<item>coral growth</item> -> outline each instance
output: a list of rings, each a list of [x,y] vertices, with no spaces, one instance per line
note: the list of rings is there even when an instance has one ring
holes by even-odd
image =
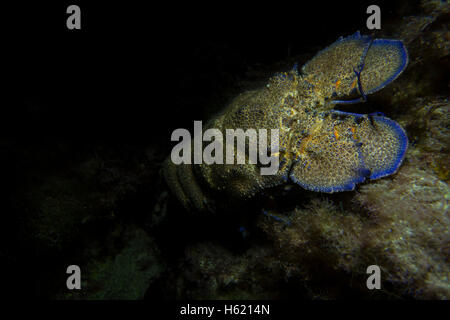
[[[185,252],[186,260],[179,269],[183,270],[180,276],[178,285],[181,293],[176,298],[201,299],[274,299],[282,297],[278,287],[283,280],[278,263],[273,259],[270,249],[264,247],[258,246],[253,247],[243,254],[237,254],[223,247],[216,243],[205,243],[188,247]]]
[[[447,260],[450,255],[450,235],[449,231],[450,219],[449,212],[450,190],[447,184],[439,179],[429,168],[419,168],[420,162],[416,159],[409,158],[409,162],[392,180],[380,181],[375,184],[363,186],[355,198],[358,203],[367,208],[370,214],[369,219],[371,226],[364,233],[366,244],[365,251],[376,257],[386,273],[387,280],[405,286],[404,290],[408,290],[414,297],[439,298],[450,298],[450,267]]]
[[[62,290],[56,298],[92,300],[130,299],[134,300],[139,299],[143,299],[149,285],[162,272],[163,266],[161,260],[159,251],[153,239],[148,236],[143,230],[136,227],[131,227],[123,228],[118,226],[104,239],[108,243],[120,243],[123,245],[117,246],[109,245],[106,249],[102,243],[91,243],[89,249],[85,253],[88,257],[88,262],[81,267],[82,276],[81,286],[82,290],[70,291]]]

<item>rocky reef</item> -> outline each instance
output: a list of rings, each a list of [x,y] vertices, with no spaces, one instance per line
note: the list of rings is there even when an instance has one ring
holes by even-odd
[[[409,52],[409,64],[400,77],[384,89],[369,96],[365,103],[335,107],[344,112],[366,114],[381,112],[404,128],[409,142],[403,162],[396,173],[388,177],[359,184],[354,190],[333,194],[309,191],[293,183],[269,186],[247,201],[234,204],[222,197],[228,205],[219,207],[216,212],[187,211],[171,192],[163,177],[163,162],[171,150],[170,129],[192,126],[192,120],[213,118],[240,93],[258,90],[277,72],[291,70],[295,63],[302,65],[311,59],[317,51],[336,40],[335,34],[320,41],[312,37],[302,48],[289,46],[288,52],[265,59],[252,59],[252,51],[242,52],[226,42],[194,45],[183,61],[166,70],[155,72],[157,58],[146,66],[147,56],[143,54],[127,68],[157,73],[161,83],[169,84],[158,101],[147,85],[126,73],[118,86],[110,64],[88,70],[89,74],[102,73],[102,79],[109,78],[96,100],[78,98],[73,94],[64,111],[60,111],[62,97],[48,99],[47,84],[43,84],[39,93],[31,90],[23,103],[25,118],[14,110],[7,110],[22,126],[0,140],[2,193],[7,199],[2,206],[0,259],[6,292],[11,296],[59,299],[450,299],[450,218],[449,214],[450,108],[448,93],[450,58],[450,5],[444,1],[398,1],[394,11],[384,14],[383,28],[370,34],[375,39],[401,39]],[[82,291],[71,291],[66,288],[66,266],[78,264],[82,272]],[[378,265],[381,270],[381,290],[369,290],[366,285],[369,265]],[[142,102],[132,95],[140,91],[144,101],[153,122],[141,120]],[[179,61],[178,53],[160,49],[169,61]],[[341,36],[365,27],[354,22]],[[73,120],[73,131],[64,130],[66,117]],[[122,97],[123,79],[132,81]],[[94,90],[87,85],[78,87],[82,92]],[[22,128],[36,134],[20,135]],[[109,110],[115,102],[121,107]],[[133,48],[129,51],[138,52],[143,48]],[[154,116],[157,107],[162,115]]]

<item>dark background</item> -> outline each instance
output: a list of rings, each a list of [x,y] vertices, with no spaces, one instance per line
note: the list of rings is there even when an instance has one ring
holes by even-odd
[[[221,78],[225,72],[243,78],[248,67],[258,64],[272,64],[291,56],[325,47],[342,35],[349,35],[358,30],[366,33],[367,6],[373,2],[324,1],[301,1],[269,3],[257,2],[220,2],[201,4],[182,2],[156,3],[149,5],[126,2],[106,2],[94,4],[87,1],[65,2],[61,3],[23,3],[3,12],[9,22],[6,30],[7,41],[2,50],[8,54],[3,65],[12,73],[7,73],[7,93],[14,99],[2,109],[3,120],[8,119],[1,129],[12,139],[37,140],[69,139],[75,142],[90,143],[100,140],[105,141],[147,142],[156,138],[169,142],[170,131],[180,126],[192,126],[192,120],[200,117],[198,104],[192,102],[199,96],[203,102],[208,96],[221,89]],[[80,5],[82,14],[82,31],[66,29],[66,7],[73,3]],[[386,23],[406,6],[396,1],[377,2],[382,8],[382,22]],[[45,110],[33,110],[29,101],[38,101],[45,106]]]
[[[40,296],[39,288],[29,292],[28,286],[53,261],[42,259],[22,237],[20,226],[20,212],[15,211],[9,199],[19,199],[23,185],[28,183],[28,172],[32,170],[58,170],[58,162],[62,166],[102,146],[122,153],[123,148],[156,148],[165,154],[169,153],[173,144],[170,140],[171,131],[180,127],[192,130],[194,120],[205,120],[209,106],[216,111],[228,101],[224,92],[240,92],[240,81],[251,80],[251,71],[299,56],[311,57],[314,53],[335,41],[339,36],[346,36],[359,30],[363,33],[371,33],[366,28],[366,7],[371,4],[378,4],[382,11],[382,24],[407,14],[409,5],[404,1],[330,1],[254,2],[250,3],[222,1],[197,4],[193,2],[170,2],[145,4],[127,2],[57,1],[53,3],[19,3],[2,7],[2,20],[5,25],[2,29],[2,86],[0,126],[1,159],[2,163],[0,191],[5,198],[0,209],[3,217],[0,240],[9,253],[14,252],[15,257],[4,273],[6,286],[21,295]],[[66,25],[66,7],[75,3],[81,7],[81,30],[67,30]]]

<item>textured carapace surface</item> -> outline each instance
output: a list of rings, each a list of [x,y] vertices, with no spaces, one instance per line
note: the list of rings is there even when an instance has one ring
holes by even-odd
[[[300,74],[295,67],[292,71],[275,75],[264,88],[243,93],[234,99],[224,112],[210,121],[203,129],[218,128],[224,135],[227,129],[279,129],[279,169],[276,175],[260,175],[261,164],[237,164],[221,164],[175,165],[168,157],[164,166],[164,176],[173,192],[186,208],[203,211],[208,209],[214,198],[219,196],[240,199],[250,198],[261,190],[291,181],[308,190],[328,193],[353,190],[357,184],[367,179],[376,179],[395,173],[404,158],[408,142],[406,134],[399,124],[381,114],[368,115],[349,113],[333,110],[337,104],[365,101],[366,95],[378,91],[397,78],[406,67],[408,60],[406,48],[400,40],[373,39],[369,36],[362,36],[358,32],[346,38],[341,38],[318,54],[303,66]],[[270,133],[267,142],[270,151]]]

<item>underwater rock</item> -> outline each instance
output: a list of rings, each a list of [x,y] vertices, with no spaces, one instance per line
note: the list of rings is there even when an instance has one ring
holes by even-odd
[[[358,206],[345,205],[345,209],[326,199],[314,199],[303,207],[287,213],[282,216],[290,221],[289,225],[261,218],[259,225],[274,242],[277,257],[281,261],[287,277],[298,278],[309,286],[312,292],[318,292],[322,289],[336,286],[339,290],[333,293],[329,291],[327,295],[317,294],[319,298],[337,298],[343,296],[345,291],[354,290],[362,297],[396,298],[411,297],[422,299],[449,299],[450,287],[448,280],[450,273],[448,262],[450,239],[448,233],[450,218],[448,214],[450,191],[448,186],[431,173],[425,170],[418,171],[414,165],[405,164],[393,180],[380,180],[375,183],[362,186],[354,200]],[[365,286],[366,268],[375,264],[381,268],[382,290],[370,293]],[[359,210],[360,205],[369,211]]]
[[[85,264],[81,266],[82,277],[81,286],[82,290],[75,290],[69,293],[66,289],[56,297],[61,299],[104,300],[130,300],[143,299],[146,292],[149,286],[160,274],[165,266],[160,257],[160,253],[153,239],[148,236],[146,232],[139,228],[134,226],[123,227],[114,228],[111,233],[105,241],[107,243],[111,243],[118,242],[122,243],[121,248],[104,248],[105,244],[97,243],[91,244],[91,251],[96,251]]]
[[[274,259],[279,260],[286,278],[291,285],[301,288],[306,287],[309,299],[333,299],[344,296],[350,292],[363,298],[369,292],[365,286],[365,272],[367,266],[361,256],[361,249],[363,245],[361,237],[364,233],[364,216],[354,213],[335,204],[326,198],[314,198],[305,205],[284,213],[276,212],[279,217],[283,217],[283,221],[289,221],[289,224],[274,221],[265,217],[261,217],[258,222],[259,226],[273,242],[274,254]]]
[[[177,283],[179,293],[177,298],[188,299],[275,299],[281,297],[280,284],[283,280],[281,274],[279,265],[273,258],[271,249],[266,247],[254,246],[243,254],[237,254],[216,243],[203,243],[187,247],[185,253],[185,260],[180,267],[181,271]]]
[[[126,194],[135,193],[139,185],[151,175],[158,176],[155,169],[146,171],[124,168],[120,166],[117,160],[115,166],[105,164],[105,160],[98,155],[89,155],[83,160],[59,169],[52,168],[50,172],[42,170],[30,173],[28,179],[29,183],[23,186],[22,194],[14,200],[17,212],[25,212],[23,223],[27,238],[31,239],[37,251],[48,252],[57,252],[74,241],[85,228],[98,223],[106,223],[116,218],[115,212],[118,204]]]
[[[416,298],[448,299],[450,295],[450,267],[447,260],[450,255],[449,217],[450,190],[447,183],[442,181],[428,168],[420,168],[420,162],[418,158],[409,157],[409,163],[402,168],[392,181],[379,181],[372,185],[364,185],[354,200],[368,209],[370,213],[369,220],[374,222],[365,232],[365,250],[378,257],[378,261],[384,268],[389,281],[397,284]]]
[[[96,152],[80,153],[77,158],[70,157],[75,151],[68,152],[63,150],[30,150],[20,151],[28,155],[20,160],[27,163],[28,169],[21,172],[22,183],[17,187],[17,191],[11,199],[14,224],[10,224],[8,233],[3,233],[9,244],[15,242],[21,250],[0,250],[0,255],[6,254],[13,274],[25,275],[22,282],[33,285],[40,297],[53,297],[65,282],[67,277],[65,272],[68,265],[79,264],[83,275],[86,270],[83,266],[96,260],[100,264],[106,263],[106,258],[93,251],[103,252],[111,249],[110,256],[115,258],[120,250],[114,245],[126,243],[129,239],[125,231],[123,240],[106,236],[112,227],[118,224],[128,225],[138,223],[144,228],[149,224],[154,226],[164,219],[165,210],[156,204],[158,195],[164,205],[164,197],[159,193],[153,191],[161,185],[157,167],[147,165],[154,162],[154,155],[147,155],[148,161],[142,161],[141,152],[129,152],[124,156],[105,148],[99,147]],[[12,291],[23,296],[22,286],[12,283]],[[120,297],[125,299],[127,294],[136,298],[143,298],[131,289]],[[36,265],[37,271],[33,273],[21,272],[29,265]],[[95,290],[85,293],[87,298],[97,292],[96,299],[102,295]],[[145,200],[145,205],[136,210],[136,202]],[[104,266],[104,272],[110,274],[114,272]],[[153,254],[149,245],[146,249],[149,256]],[[144,269],[136,270],[136,274],[148,272]],[[148,185],[148,181],[155,183],[149,188],[142,185]],[[68,298],[64,294],[57,297],[63,299]],[[152,209],[158,214],[151,217]],[[134,267],[134,262],[130,260],[130,268]],[[151,193],[141,196],[144,191]],[[3,231],[9,227],[5,223]],[[125,205],[128,210],[122,210]],[[139,242],[132,242],[137,246]],[[146,290],[138,286],[139,290]]]

